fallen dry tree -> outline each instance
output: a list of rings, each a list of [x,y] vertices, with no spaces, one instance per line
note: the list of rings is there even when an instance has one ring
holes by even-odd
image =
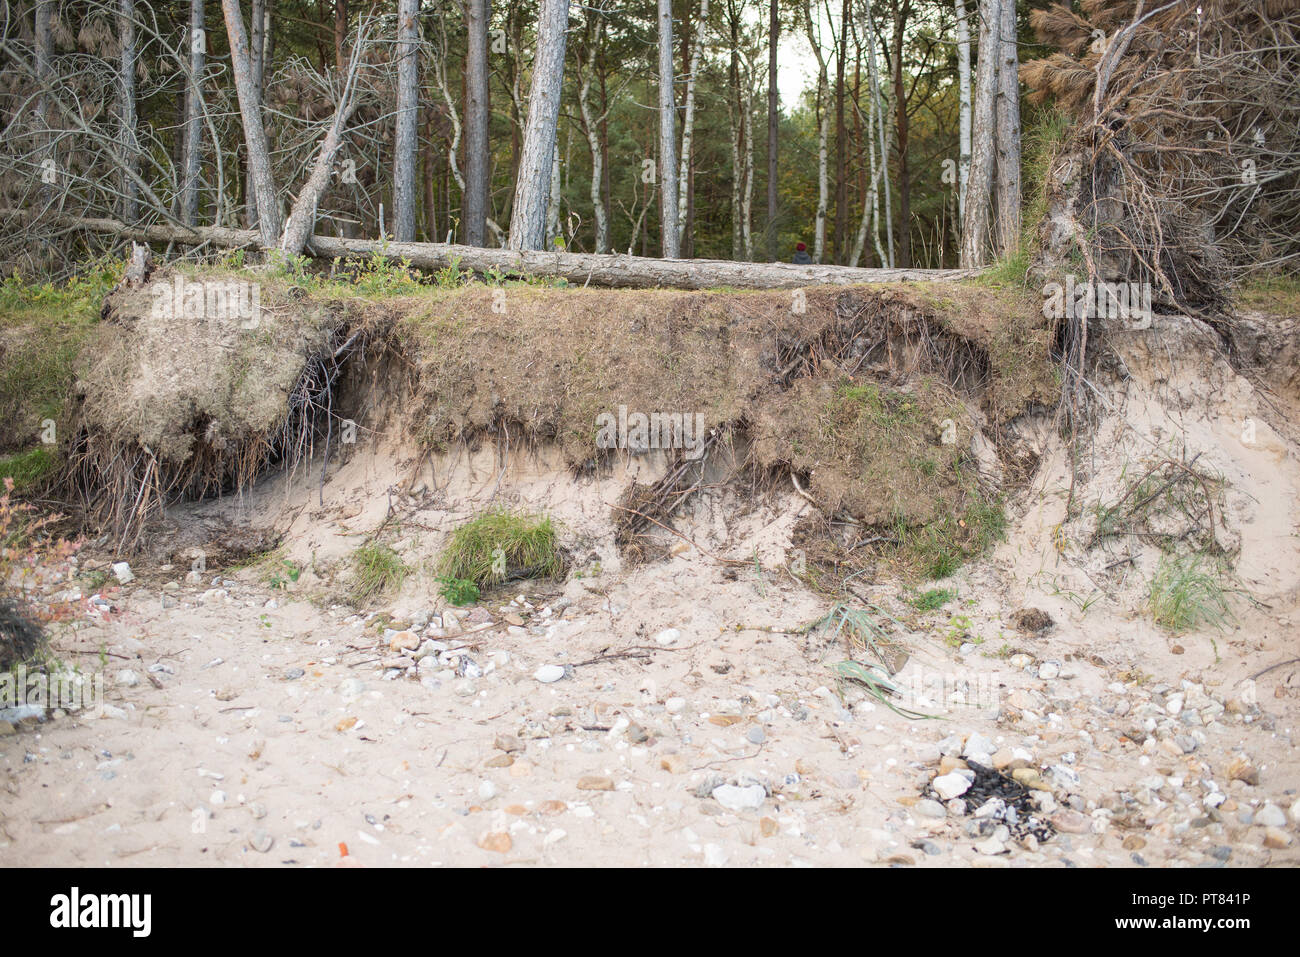
[[[703,260],[668,260],[645,257],[495,249],[436,243],[398,243],[313,235],[304,250],[307,255],[326,260],[381,257],[431,271],[454,267],[485,274],[563,279],[574,285],[619,288],[669,288],[694,290],[724,287],[740,289],[790,289],[818,285],[845,285],[902,281],[953,281],[977,275],[980,270],[867,269],[827,265],[804,265]],[[114,235],[125,241],[211,246],[221,248],[262,248],[258,231],[218,227],[187,227],[165,224],[133,226],[110,219],[46,214],[41,221],[66,230],[81,230]],[[21,210],[0,210],[0,223],[23,226],[33,220],[33,213]]]

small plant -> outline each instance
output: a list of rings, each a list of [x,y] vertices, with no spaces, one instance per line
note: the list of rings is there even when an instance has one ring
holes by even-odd
[[[902,623],[875,605],[869,605],[862,609],[856,609],[838,602],[827,614],[805,626],[803,630],[809,632],[821,628],[826,629],[832,639],[847,638],[853,650],[868,652],[888,668],[891,673],[897,671],[896,660],[905,654],[896,639],[887,633],[872,614],[882,616],[902,628]]]
[[[375,543],[369,543],[359,547],[352,556],[352,563],[355,576],[350,595],[358,604],[363,604],[384,593],[400,586],[410,570],[398,554],[389,547]]]
[[[449,577],[441,577],[436,579],[439,583],[439,595],[455,606],[464,606],[476,603],[480,597],[479,587],[471,580]]]
[[[440,579],[458,579],[472,582],[481,589],[509,580],[553,577],[561,572],[563,565],[558,549],[556,528],[549,517],[519,515],[503,509],[487,512],[460,526],[453,533],[438,561],[437,571]]]
[[[865,664],[850,660],[828,666],[841,682],[853,682],[862,686],[869,695],[899,715],[911,719],[931,719],[936,716],[900,707],[889,699],[900,696],[898,689],[883,675],[879,673],[879,666]]]
[[[302,570],[295,562],[286,559],[282,559],[273,566],[267,578],[267,585],[273,589],[287,589],[288,585],[299,580]]]
[[[954,589],[930,589],[918,595],[914,595],[907,599],[910,604],[917,609],[924,612],[937,610],[958,596]]]
[[[1175,556],[1164,554],[1149,587],[1148,603],[1156,622],[1177,634],[1207,624],[1222,631],[1233,618],[1221,580],[1222,568],[1202,554]]]

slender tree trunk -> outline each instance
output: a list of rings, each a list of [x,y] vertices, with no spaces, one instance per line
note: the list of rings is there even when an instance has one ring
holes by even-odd
[[[258,213],[258,226],[265,248],[274,248],[280,234],[280,218],[276,190],[270,164],[269,149],[262,120],[261,110],[254,87],[249,47],[238,0],[221,0],[231,50],[232,64],[250,166],[254,179]]]
[[[662,256],[673,260],[680,256],[678,211],[679,207],[676,135],[676,110],[675,106],[671,0],[658,0],[659,140],[659,170],[660,183]]]
[[[778,257],[777,217],[778,209],[778,179],[779,98],[777,80],[777,57],[780,32],[780,24],[777,0],[770,0],[769,12],[768,105],[768,172],[767,195],[767,217],[768,259],[775,262]]]
[[[398,0],[398,81],[394,144],[393,235],[397,242],[414,241],[416,216],[416,162],[419,109],[419,31],[417,20],[421,0]]]
[[[958,204],[959,216],[964,220],[966,195],[971,163],[971,85],[970,32],[966,0],[955,0],[957,48],[957,63],[959,82],[959,119]]]
[[[595,117],[591,102],[591,90],[592,74],[604,32],[604,19],[596,20],[594,36],[588,48],[588,59],[582,66],[578,92],[583,131],[586,137],[591,156],[592,168],[590,195],[593,211],[595,252],[600,254],[609,252],[609,224],[602,193],[605,175],[603,150],[600,135],[600,124]]]
[[[847,53],[847,40],[850,11],[849,0],[842,0],[840,31],[837,48],[836,85],[836,213],[834,262],[841,264],[846,261],[847,247],[848,204],[847,191],[847,150],[845,116],[845,72]]]
[[[612,173],[611,169],[608,125],[609,105],[606,86],[607,66],[603,48],[597,58],[597,66],[600,84],[601,115],[600,122],[600,143],[603,175],[602,196],[607,235],[607,252],[612,246],[612,236],[608,233],[612,216]]]
[[[904,32],[911,9],[911,0],[903,0],[896,8],[893,43],[894,93],[897,134],[899,201],[900,226],[897,245],[897,261],[900,268],[912,267],[911,244],[911,234],[909,148],[909,123],[903,66]]]
[[[884,199],[884,215],[886,235],[885,250],[888,256],[880,255],[882,265],[887,263],[891,269],[895,264],[892,194],[889,167],[889,154],[891,142],[891,124],[884,120],[889,111],[886,97],[882,90],[877,55],[877,45],[878,34],[869,4],[866,8],[867,20],[868,61],[875,125],[878,133],[879,157]],[[877,251],[880,251],[877,221]]]
[[[961,265],[968,268],[983,265],[986,261],[994,164],[995,102],[998,80],[998,40],[1001,0],[980,0],[980,23],[975,95],[972,111],[972,153],[962,230]]]
[[[189,47],[189,74],[187,78],[186,115],[179,210],[182,223],[191,226],[197,224],[203,125],[201,79],[204,70],[206,41],[204,0],[191,0],[188,39]]]
[[[739,261],[743,258],[742,218],[741,213],[742,203],[741,198],[744,188],[741,155],[744,121],[743,100],[740,87],[739,32],[739,17],[734,5],[729,3],[728,9],[731,45],[729,65],[729,77],[731,92],[728,105],[730,139],[729,143],[732,171],[731,213],[732,235],[732,258]]]
[[[250,17],[250,68],[256,100],[259,110],[263,101],[264,79],[271,22],[273,0],[253,0]],[[246,161],[245,190],[245,218],[250,228],[257,227],[257,210],[256,191],[251,164]]]
[[[693,166],[692,154],[696,104],[696,76],[698,71],[708,14],[709,0],[701,0],[698,25],[690,51],[686,81],[685,108],[678,175],[678,205],[679,215],[684,215],[688,224],[686,235],[691,233],[689,211],[692,207]]]
[[[432,147],[434,140],[433,115],[432,109],[425,109],[423,113],[424,117],[424,138],[429,147],[421,150],[424,217],[423,233],[427,242],[438,242],[438,222],[435,178],[436,172],[436,157]]]
[[[137,111],[135,77],[137,49],[136,45],[134,0],[119,0],[119,29],[120,51],[119,65],[120,101],[119,119],[122,155],[126,166],[120,182],[122,218],[127,223],[134,222],[138,214],[138,191],[135,180],[139,173],[138,148],[136,132],[137,124]]]
[[[558,121],[568,23],[568,0],[540,0],[538,40],[518,177],[509,233],[509,248],[517,250],[542,249],[545,241],[545,219]]]
[[[753,95],[754,79],[754,66],[747,54],[743,59],[744,68],[743,79],[743,118],[744,190],[741,209],[742,239],[745,261],[753,261],[754,256],[752,226],[752,209],[755,178],[753,121],[754,117]]]
[[[1018,68],[1016,4],[1013,0],[1002,0],[1000,11],[1000,51],[998,67],[998,93],[996,101],[996,170],[998,225],[998,250],[1000,255],[1009,256],[1019,248],[1021,228],[1021,134]]]
[[[466,97],[465,112],[466,134],[466,186],[462,211],[464,240],[467,245],[480,246],[485,245],[490,170],[489,133],[490,112],[488,54],[488,29],[491,15],[490,0],[468,0],[466,7],[468,42],[466,61]]]

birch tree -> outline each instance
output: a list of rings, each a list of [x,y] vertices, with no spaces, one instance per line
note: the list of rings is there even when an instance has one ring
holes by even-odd
[[[568,0],[540,0],[537,51],[533,66],[533,76],[509,232],[509,248],[517,250],[542,249],[545,241],[545,220],[558,121],[568,23]]]
[[[466,164],[463,209],[463,243],[473,246],[485,245],[490,168],[489,137],[489,119],[488,26],[491,14],[490,0],[467,0],[466,15],[468,38],[466,61],[466,95],[465,112]]]
[[[581,45],[577,59],[579,74],[578,92],[582,126],[591,156],[592,172],[590,187],[590,198],[592,203],[596,253],[601,254],[610,252],[609,218],[602,194],[605,173],[604,162],[605,155],[600,136],[600,128],[605,119],[604,113],[597,119],[591,99],[592,75],[599,58],[605,30],[604,16],[593,17],[588,13],[586,42]]]
[[[680,161],[678,173],[678,204],[679,218],[685,220],[691,201],[689,193],[692,174],[692,153],[696,103],[696,80],[706,33],[710,0],[701,0],[698,25],[690,55],[690,61],[686,78],[685,102]]]
[[[394,239],[398,242],[409,242],[415,239],[416,209],[416,171],[419,77],[418,13],[420,0],[399,0],[397,29],[398,79],[394,145],[393,226]]]
[[[676,113],[674,91],[672,8],[671,0],[658,0],[658,27],[659,117],[660,121],[659,148],[660,161],[658,169],[660,177],[662,256],[671,259],[679,258],[679,241],[677,148],[675,139]]]

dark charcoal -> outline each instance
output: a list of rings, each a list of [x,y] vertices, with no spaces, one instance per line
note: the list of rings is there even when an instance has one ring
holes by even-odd
[[[979,823],[990,822],[989,828],[979,828],[979,835],[1001,823],[1006,825],[1015,839],[1022,839],[1032,834],[1041,844],[1056,834],[1051,824],[1039,817],[1030,798],[1030,791],[1015,780],[993,769],[968,760],[968,767],[975,772],[975,782],[962,796],[969,815],[992,799],[1001,799],[1005,805],[1004,810],[990,818],[982,819]],[[942,802],[941,798],[928,786],[926,796]]]

